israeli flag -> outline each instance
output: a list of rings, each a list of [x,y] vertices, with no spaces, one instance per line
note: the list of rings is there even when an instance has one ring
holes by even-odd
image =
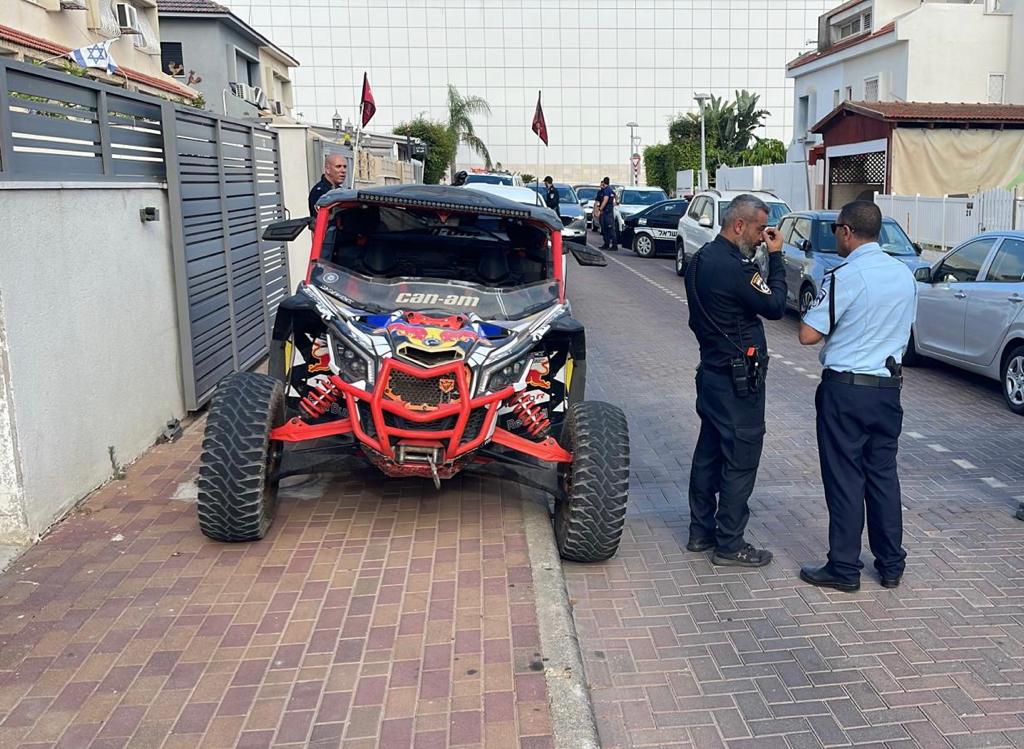
[[[108,40],[92,45],[72,50],[68,53],[68,57],[78,65],[85,68],[92,68],[105,69],[108,75],[117,71],[118,67],[111,54],[109,48],[114,40]]]

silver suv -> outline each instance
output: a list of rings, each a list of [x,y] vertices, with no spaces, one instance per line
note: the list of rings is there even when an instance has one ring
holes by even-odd
[[[1000,381],[1005,402],[1013,413],[1024,414],[1024,262],[1024,231],[1005,231],[980,234],[950,251],[934,267],[917,269],[915,276],[919,282],[917,316],[903,361],[908,365],[916,364],[921,356],[927,356]]]
[[[791,211],[789,206],[773,193],[768,191],[746,190],[723,190],[711,189],[696,194],[690,203],[688,210],[679,221],[676,239],[676,259],[675,266],[677,275],[684,275],[688,258],[694,254],[705,244],[713,239],[721,231],[721,217],[729,203],[736,197],[743,194],[753,195],[763,200],[769,207],[768,226],[776,226],[781,218]]]

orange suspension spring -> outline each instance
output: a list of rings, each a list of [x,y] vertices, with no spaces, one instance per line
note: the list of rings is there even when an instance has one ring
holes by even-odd
[[[307,395],[300,401],[299,406],[308,416],[315,419],[327,413],[334,404],[338,401],[342,393],[331,380],[317,382]]]
[[[544,408],[533,400],[526,390],[517,395],[512,404],[513,413],[522,423],[527,432],[534,437],[545,436],[550,428],[550,421],[547,417]]]

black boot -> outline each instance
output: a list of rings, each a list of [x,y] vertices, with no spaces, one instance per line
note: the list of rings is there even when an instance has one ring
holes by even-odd
[[[854,592],[860,589],[860,585],[859,580],[853,582],[836,577],[831,571],[827,564],[820,567],[809,565],[802,566],[799,575],[800,579],[810,584],[821,587],[827,587],[846,592]]]

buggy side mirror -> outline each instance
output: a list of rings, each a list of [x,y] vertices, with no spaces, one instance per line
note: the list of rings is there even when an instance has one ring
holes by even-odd
[[[311,219],[306,217],[274,222],[267,226],[263,234],[263,239],[269,241],[283,241],[287,242],[292,241],[298,237],[311,223]]]
[[[604,254],[585,245],[581,245],[575,242],[566,242],[565,245],[571,245],[569,249],[580,266],[592,266],[603,267],[607,265],[607,260]]]
[[[932,283],[932,271],[930,267],[922,267],[915,270],[914,276],[917,281],[925,283]]]

